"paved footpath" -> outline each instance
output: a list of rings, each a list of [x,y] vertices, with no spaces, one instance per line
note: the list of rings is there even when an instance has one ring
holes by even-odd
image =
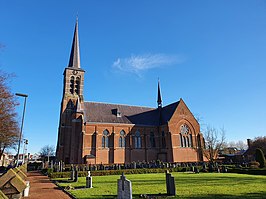
[[[36,171],[32,172],[27,173],[27,180],[31,182],[30,183],[29,197],[24,197],[22,198],[29,199],[71,199],[71,197],[69,196],[61,190],[52,182],[50,180],[48,177]]]

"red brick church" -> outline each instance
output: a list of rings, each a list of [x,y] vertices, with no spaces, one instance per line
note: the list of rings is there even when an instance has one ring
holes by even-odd
[[[63,97],[62,97],[56,154],[58,160],[62,160],[66,163],[91,164],[106,164],[129,163],[136,161],[147,161],[160,160],[166,162],[194,162],[203,161],[203,156],[199,149],[203,144],[203,137],[201,133],[199,124],[182,99],[166,106],[162,106],[162,102],[160,90],[160,86],[158,83],[158,96],[157,100],[158,106],[157,108],[106,103],[90,102],[85,101],[83,96],[84,88],[84,75],[85,71],[81,68],[80,63],[78,32],[78,22],[76,22],[72,46],[69,63],[64,72],[64,76]]]

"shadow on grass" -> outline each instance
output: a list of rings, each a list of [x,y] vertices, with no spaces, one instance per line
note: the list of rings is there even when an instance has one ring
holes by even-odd
[[[150,199],[184,199],[182,198],[187,199],[266,199],[266,191],[264,192],[252,193],[248,193],[236,196],[237,195],[219,194],[211,194],[205,195],[187,196],[188,197],[181,196],[175,195],[177,196],[168,196],[165,194],[147,194],[146,197],[143,197],[139,194],[133,194],[133,198],[136,199],[141,199],[145,198]],[[86,197],[82,197],[82,199],[112,199],[117,198],[117,195],[93,195]]]
[[[211,198],[220,199],[266,199],[266,190],[265,192],[249,193],[247,193],[239,195],[235,195],[221,194],[213,194],[203,195],[199,195],[188,197],[179,197],[177,196],[173,198],[183,198],[200,199],[213,199]]]

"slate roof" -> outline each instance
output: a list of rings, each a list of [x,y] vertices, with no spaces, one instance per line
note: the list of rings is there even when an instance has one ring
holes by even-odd
[[[78,20],[76,20],[75,28],[74,33],[72,45],[70,56],[68,67],[79,68],[80,68],[80,55],[79,46],[78,29]]]
[[[93,102],[84,102],[84,116],[85,122],[100,123],[113,123],[130,124],[143,125],[152,126],[156,126],[160,125],[160,117],[158,108],[151,108],[147,107],[135,106],[117,104],[113,104]],[[161,124],[164,124],[168,122],[172,116],[179,102],[179,101],[162,108],[161,111]],[[120,118],[114,113],[118,110],[121,114]]]

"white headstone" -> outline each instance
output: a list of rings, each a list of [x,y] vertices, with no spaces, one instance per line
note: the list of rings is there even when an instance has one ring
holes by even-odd
[[[86,178],[86,188],[92,188],[92,178],[90,174],[90,171],[88,171],[88,176]]]

